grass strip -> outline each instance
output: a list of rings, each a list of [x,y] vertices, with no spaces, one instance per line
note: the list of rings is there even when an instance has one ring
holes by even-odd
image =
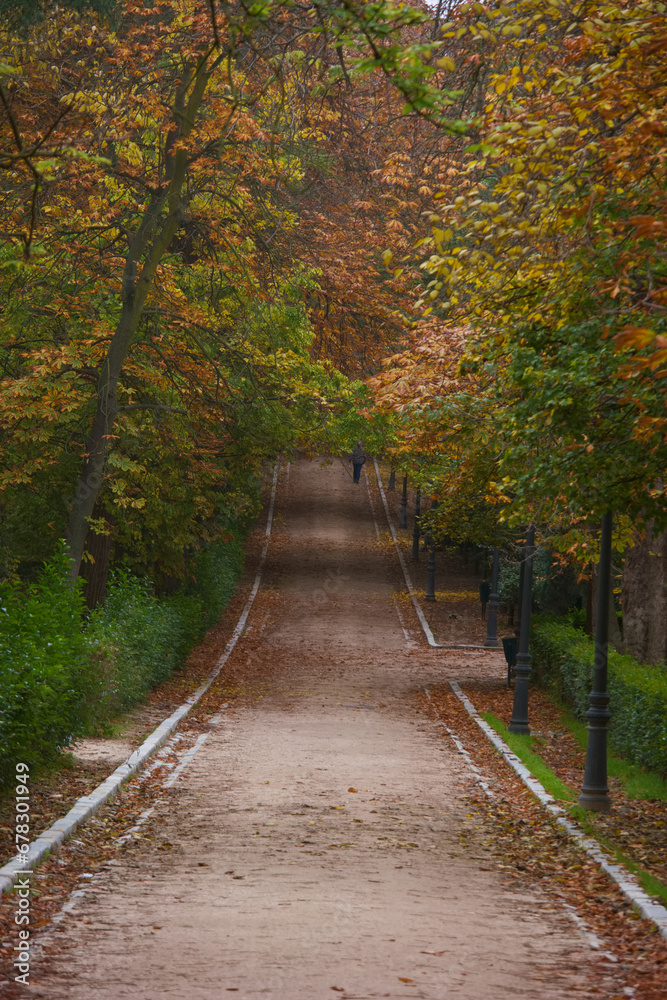
[[[566,802],[573,802],[578,796],[573,789],[562,781],[535,750],[539,744],[534,736],[511,733],[500,719],[492,713],[481,713],[482,718],[493,727],[510,748],[555,799]]]
[[[659,774],[610,753],[608,757],[608,775],[619,780],[628,798],[652,801],[667,800],[667,781]],[[559,714],[562,725],[572,733],[582,750],[586,749],[588,736],[587,725],[581,721],[568,709],[552,696],[549,697]]]
[[[536,750],[540,740],[530,735],[512,734],[500,719],[492,713],[480,713],[487,723],[491,725],[533,775],[554,798],[569,804],[568,809],[571,817],[619,863],[636,876],[642,887],[647,894],[667,906],[667,885],[637,864],[622,851],[600,834],[587,811],[574,803],[578,795],[556,775]],[[616,776],[621,778],[626,777],[629,785],[635,784],[637,789],[647,791],[655,786],[655,779],[665,785],[660,776],[619,758],[612,758],[619,772]],[[587,735],[587,727],[564,709],[563,722],[569,727],[573,721],[572,731],[579,727],[583,732],[584,748]],[[647,798],[649,795],[636,795],[637,798]],[[610,763],[609,774],[613,773]],[[578,739],[582,734],[575,733]]]

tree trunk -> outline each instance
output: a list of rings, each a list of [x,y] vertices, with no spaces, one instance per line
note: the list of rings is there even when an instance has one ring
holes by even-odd
[[[168,185],[152,196],[128,250],[122,279],[122,312],[100,370],[97,386],[97,407],[86,443],[83,472],[76,489],[69,517],[66,535],[71,563],[71,581],[75,580],[79,574],[90,521],[103,479],[106,459],[118,410],[118,382],[123,366],[134,340],[157,269],[183,220],[181,192],[185,181],[189,151],[180,145],[169,161]],[[190,135],[211,75],[222,57],[218,56],[210,66],[205,55],[189,77],[186,73],[174,105],[174,118],[178,125],[179,144]],[[166,138],[173,145],[173,133]],[[138,264],[142,268],[137,278]]]
[[[650,663],[667,662],[667,531],[663,531],[660,535],[652,537],[649,559],[649,629],[646,661]]]
[[[86,551],[93,559],[83,559],[80,573],[85,581],[85,598],[87,606],[92,610],[105,600],[109,570],[112,541],[112,523],[107,515],[105,519],[107,526],[107,534],[99,534],[94,531],[89,531],[86,540]],[[96,510],[94,516],[105,516]]]
[[[623,576],[622,598],[623,616],[623,634],[625,649],[640,662],[655,663],[667,660],[667,531],[655,537],[650,522],[643,536],[638,533],[635,540],[635,545],[626,552]]]

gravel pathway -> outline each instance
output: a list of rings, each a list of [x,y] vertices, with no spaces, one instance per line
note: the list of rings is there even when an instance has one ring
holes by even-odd
[[[367,484],[354,485],[342,465],[302,461],[291,467],[289,490],[283,480],[266,576],[250,619],[251,629],[233,654],[235,674],[247,667],[247,689],[220,716],[195,758],[159,805],[144,838],[132,841],[62,925],[46,956],[34,963],[28,994],[53,1000],[156,1000],[163,997],[208,1000],[226,995],[306,1000],[337,996],[349,998],[532,998],[546,1000],[593,995],[582,971],[592,960],[587,941],[565,912],[534,890],[525,893],[505,883],[490,861],[489,833],[467,814],[465,796],[474,780],[464,759],[417,708],[415,692],[448,678],[502,675],[504,661],[493,653],[456,657],[430,650],[399,621],[392,593],[397,582],[395,558],[387,545],[378,544]]]

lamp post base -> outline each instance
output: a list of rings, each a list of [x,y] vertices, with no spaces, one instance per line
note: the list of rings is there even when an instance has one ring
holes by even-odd
[[[612,807],[608,790],[597,792],[590,791],[583,791],[578,800],[578,805],[586,810],[603,813],[611,813]]]

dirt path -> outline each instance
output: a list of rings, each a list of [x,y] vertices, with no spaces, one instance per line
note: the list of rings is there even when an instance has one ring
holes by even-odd
[[[251,630],[238,646],[229,667],[242,686],[189,766],[158,807],[146,837],[130,842],[48,943],[44,956],[33,964],[29,994],[53,1000],[188,998],[210,1000],[232,991],[240,996],[306,1000],[329,997],[368,998],[558,998],[593,995],[582,972],[593,960],[585,939],[563,910],[534,889],[527,893],[504,883],[489,861],[488,832],[466,813],[465,795],[473,779],[464,761],[417,708],[415,693],[443,679],[502,674],[504,661],[492,655],[453,656],[426,649],[409,621],[399,621],[393,596],[397,570],[390,548],[378,544],[367,485],[354,486],[343,467],[302,461],[291,469],[289,490],[283,482],[266,577],[250,619]]]

